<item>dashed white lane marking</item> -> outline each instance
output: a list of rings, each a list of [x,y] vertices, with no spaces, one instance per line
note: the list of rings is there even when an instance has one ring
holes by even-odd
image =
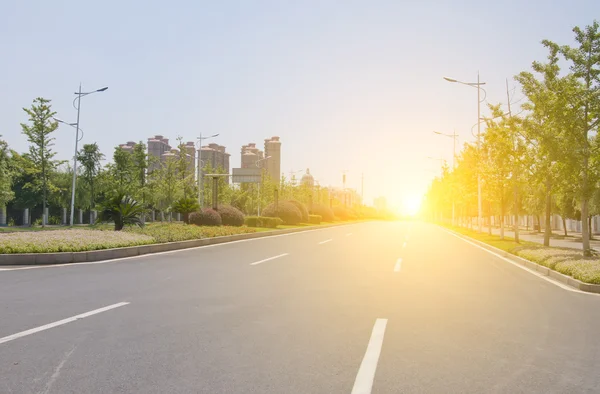
[[[387,319],[378,318],[375,323],[372,332],[366,351],[358,372],[351,394],[369,394],[371,393],[376,370],[382,346],[387,323]]]
[[[401,268],[402,260],[402,258],[399,258],[396,263],[394,268],[394,272],[400,272]]]
[[[404,248],[406,248],[407,244],[407,242],[404,242],[402,246]]]
[[[352,233],[347,233],[346,236],[351,236],[354,234]]]
[[[284,253],[282,254],[268,258],[258,261],[252,263],[249,265],[256,265],[269,261],[279,258],[289,255],[289,253]]]
[[[324,244],[332,241],[332,239],[329,239],[319,242],[319,244]]]
[[[129,304],[129,302],[121,302],[101,308],[77,315],[61,320],[41,326],[27,330],[14,334],[1,338],[0,339],[0,344],[1,344],[23,337],[46,330],[62,325],[97,314],[111,310],[119,307],[124,306]]]

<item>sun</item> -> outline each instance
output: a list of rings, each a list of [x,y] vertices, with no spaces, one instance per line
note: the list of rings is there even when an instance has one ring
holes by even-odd
[[[402,203],[402,210],[405,215],[413,216],[419,213],[421,205],[421,196],[416,194],[412,195],[404,196]]]

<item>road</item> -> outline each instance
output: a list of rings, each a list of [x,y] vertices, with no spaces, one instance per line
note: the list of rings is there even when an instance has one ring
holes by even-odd
[[[355,393],[597,393],[600,389],[600,343],[597,339],[600,325],[600,296],[564,289],[503,260],[433,225],[415,222],[371,222],[101,263],[0,271],[0,393]]]

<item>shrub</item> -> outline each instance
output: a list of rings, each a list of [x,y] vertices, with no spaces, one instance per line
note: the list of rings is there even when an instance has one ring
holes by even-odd
[[[245,217],[245,224],[249,227],[258,227],[275,228],[284,222],[278,217],[268,217],[260,216],[262,217],[253,216]]]
[[[341,220],[353,220],[357,219],[357,216],[355,212],[343,206],[337,206],[333,207],[333,214]]]
[[[62,224],[62,221],[60,217],[56,216],[50,216],[48,222],[48,224],[53,225],[58,225]]]
[[[293,204],[289,202],[280,202],[276,211],[274,204],[268,205],[263,211],[263,215],[271,217],[277,217],[281,218],[284,224],[293,225],[300,223],[302,220],[302,215],[299,209]]]
[[[108,199],[98,206],[98,216],[96,223],[114,222],[114,230],[119,231],[123,229],[124,225],[135,225],[143,227],[143,222],[141,221],[141,217],[144,213],[144,208],[136,201],[130,197],[123,194],[118,194],[113,197]]]
[[[181,198],[174,203],[173,208],[176,212],[182,213],[184,223],[189,223],[189,214],[199,209],[199,205],[197,200],[193,198]]]
[[[313,204],[312,209],[310,213],[314,215],[320,215],[322,220],[327,222],[331,222],[334,221],[334,214],[331,208],[328,207],[324,205],[318,204]]]
[[[193,224],[199,226],[222,226],[222,220],[220,214],[216,211],[210,208],[206,208],[201,211],[191,213],[189,216],[189,220],[190,224]]]
[[[219,205],[218,208],[218,212],[221,217],[223,225],[234,226],[240,227],[244,224],[244,216],[242,212],[236,208],[232,206],[226,205]]]
[[[293,204],[300,212],[301,214],[301,222],[304,223],[308,223],[309,221],[309,214],[308,210],[304,204],[299,201],[295,200],[291,199],[293,200],[287,200],[286,202]]]
[[[322,219],[323,218],[319,215],[309,215],[309,223],[314,224],[320,224]]]

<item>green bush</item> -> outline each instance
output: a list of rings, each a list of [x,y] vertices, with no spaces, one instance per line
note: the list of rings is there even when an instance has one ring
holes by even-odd
[[[143,223],[140,216],[144,215],[145,211],[142,205],[129,196],[120,193],[98,205],[98,217],[95,223],[101,223],[114,222],[114,231],[121,231],[125,225],[135,225],[143,227]]]
[[[221,217],[223,225],[234,226],[238,227],[244,225],[244,216],[242,212],[236,208],[232,206],[228,205],[219,205],[218,208],[218,212]]]
[[[189,216],[189,223],[199,226],[222,226],[222,220],[220,214],[216,211],[210,208],[206,208],[201,211],[191,213]]]
[[[56,216],[50,216],[48,222],[48,224],[53,225],[58,225],[62,224],[62,221],[60,217]]]
[[[199,209],[199,205],[197,200],[193,198],[181,198],[174,203],[173,208],[176,212],[182,213],[184,223],[189,223],[189,214],[198,210]]]
[[[293,199],[285,201],[292,204],[300,211],[301,215],[301,222],[304,223],[308,223],[309,221],[309,213],[307,208],[304,204],[299,201]]]
[[[277,226],[283,224],[283,222],[280,218],[276,217],[268,217],[260,216],[262,217],[252,216],[248,216],[244,218],[246,226],[251,227],[277,228]]]
[[[314,224],[320,224],[322,219],[323,218],[319,215],[309,215],[309,223]]]
[[[341,220],[354,220],[358,217],[356,213],[352,210],[343,206],[334,206],[333,208],[333,212],[335,216],[339,218]]]
[[[328,207],[324,205],[318,204],[313,204],[312,209],[310,213],[314,215],[320,215],[322,219],[322,221],[330,222],[334,221],[334,214],[331,208]]]
[[[296,225],[302,221],[302,215],[299,209],[293,204],[289,202],[283,202],[279,203],[277,210],[275,208],[274,204],[268,205],[263,211],[263,216],[273,217],[277,217],[281,218],[284,224],[291,225]]]

